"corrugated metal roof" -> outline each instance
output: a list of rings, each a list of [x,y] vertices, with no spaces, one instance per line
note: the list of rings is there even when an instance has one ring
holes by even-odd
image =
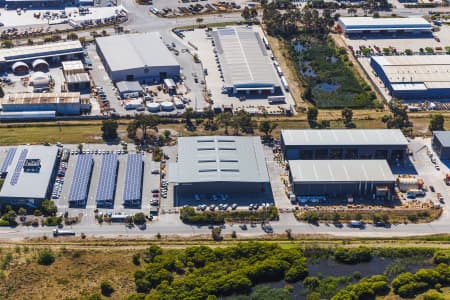
[[[384,18],[362,17],[340,17],[339,21],[347,27],[351,27],[352,26],[356,27],[373,26],[383,26],[387,27],[394,26],[398,27],[399,26],[420,26],[427,27],[431,28],[431,24],[423,18],[419,17],[397,18]]]
[[[333,146],[356,145],[397,145],[406,146],[408,142],[400,129],[306,129],[304,130],[282,130],[281,134],[285,145],[296,146],[296,145],[319,146]]]
[[[121,81],[116,83],[117,88],[120,93],[135,92],[142,92],[143,90],[139,82],[137,81]]]
[[[116,35],[105,37],[101,37],[96,39],[97,44],[105,58],[111,71],[116,71],[148,67],[171,66],[178,66],[179,64],[174,57],[163,43],[161,39],[161,35],[157,32],[151,32],[147,33],[141,33],[120,35]]]
[[[439,141],[442,145],[442,146],[446,147],[450,147],[450,131],[434,131],[433,134]]]
[[[0,49],[0,61],[7,62],[11,62],[24,59],[40,58],[55,55],[62,55],[74,53],[82,53],[83,49],[80,42],[77,40],[75,41],[68,41],[52,43],[43,44],[41,45],[23,46],[11,48]]]
[[[391,84],[392,88],[395,90],[417,90],[418,88],[417,84],[422,84],[421,90],[441,88],[450,88],[450,55],[414,55],[412,56],[373,56],[371,59],[380,66]],[[403,86],[399,86],[396,84],[406,84]]]
[[[169,164],[169,181],[179,183],[210,182],[268,182],[269,178],[260,137],[213,136],[203,136],[201,137],[182,137],[178,138],[178,162]]]
[[[389,166],[385,160],[294,160],[289,162],[290,171],[294,182],[298,182],[302,183],[307,182],[353,182],[368,181],[391,182],[395,181],[395,178],[391,171]]]
[[[225,84],[229,86],[242,85],[261,85],[280,86],[274,68],[259,34],[251,28],[244,27],[228,28],[220,28],[213,32],[213,36],[215,43],[217,52],[225,80]]]

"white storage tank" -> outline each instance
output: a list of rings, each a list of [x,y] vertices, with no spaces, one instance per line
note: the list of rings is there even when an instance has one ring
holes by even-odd
[[[161,103],[161,107],[163,111],[173,111],[174,109],[174,104],[171,102],[166,101],[166,102]]]
[[[160,112],[161,107],[159,103],[147,103],[146,105],[149,112]]]

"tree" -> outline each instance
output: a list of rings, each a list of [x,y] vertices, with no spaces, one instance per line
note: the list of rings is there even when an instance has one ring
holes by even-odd
[[[272,132],[278,125],[278,124],[267,120],[260,122],[259,130],[264,133],[266,138],[270,137],[269,136]]]
[[[107,281],[102,281],[100,285],[102,295],[109,297],[114,291],[114,289],[111,283]]]
[[[256,8],[252,8],[250,11],[250,15],[252,19],[256,19],[257,15],[258,17],[258,12]]]
[[[193,123],[192,122],[192,118],[194,118],[196,114],[192,107],[188,107],[184,112],[182,115],[182,116],[185,120],[185,126],[187,130],[194,131],[195,129],[195,127]]]
[[[251,18],[250,9],[246,6],[242,12],[241,15],[243,19],[247,21],[248,20]]]
[[[212,237],[214,241],[220,241],[224,238],[221,235],[221,228],[217,226],[218,227],[213,227],[211,231]]]
[[[44,249],[38,253],[37,263],[41,265],[51,265],[55,260],[55,256],[53,252],[49,249]]]
[[[353,113],[352,109],[348,108],[344,108],[341,113],[345,127],[348,128],[353,128],[354,126],[353,122],[352,121]]]
[[[41,209],[44,216],[53,216],[55,215],[57,211],[57,207],[54,202],[55,201],[49,200],[44,200],[41,205]]]
[[[136,135],[136,130],[139,129],[142,131],[142,139],[143,141],[147,139],[147,131],[150,129],[154,129],[152,130],[158,131],[157,125],[159,124],[159,119],[158,117],[153,115],[148,115],[140,114],[135,117],[135,120],[131,123],[133,124],[130,129],[131,132],[134,128],[134,135]]]
[[[140,225],[140,224],[144,224],[146,221],[144,213],[140,212],[141,213],[136,213],[134,216],[134,223]]]
[[[10,40],[5,40],[1,43],[1,47],[4,48],[13,48],[14,46],[13,42]]]
[[[27,210],[25,208],[21,207],[20,207],[18,211],[18,214],[22,216],[25,216],[27,214]]]
[[[67,36],[67,39],[70,40],[78,40],[78,36],[77,34],[72,32],[71,34],[70,32]]]
[[[152,245],[148,248],[147,248],[143,254],[143,258],[146,263],[149,263],[154,261],[155,257],[163,254],[162,248],[158,246],[154,245]]]
[[[444,129],[444,124],[445,120],[443,115],[441,114],[434,114],[436,115],[432,115],[430,119],[429,130],[432,131],[443,131]]]
[[[205,20],[202,18],[198,18],[197,17],[196,22],[198,25],[199,28],[200,26],[200,24]]]
[[[101,126],[102,134],[102,138],[105,140],[113,140],[117,139],[118,136],[117,131],[118,127],[118,123],[117,120],[112,119],[102,120],[102,128]]]
[[[315,107],[309,107],[307,111],[307,119],[309,124],[311,128],[315,127],[317,124],[318,113],[318,109]]]
[[[3,98],[5,94],[4,93],[3,87],[0,86],[0,98]]]
[[[239,134],[239,130],[240,130],[244,133],[253,133],[253,128],[255,127],[255,123],[253,119],[252,118],[251,114],[243,110],[239,110],[233,117],[232,120],[232,125],[234,129],[234,134],[237,135]]]
[[[224,113],[220,113],[217,117],[219,124],[223,126],[225,130],[225,134],[227,135],[229,134],[228,129],[228,128],[232,123],[232,114],[228,112],[222,112]]]

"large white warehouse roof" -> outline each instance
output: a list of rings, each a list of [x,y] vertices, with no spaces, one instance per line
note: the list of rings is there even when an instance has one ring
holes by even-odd
[[[116,35],[105,37],[96,38],[97,45],[105,58],[111,71],[116,71],[142,68],[147,67],[174,66],[178,66],[179,64],[174,57],[161,40],[161,35],[157,32],[152,32],[148,33],[141,33],[120,35]]]
[[[233,86],[244,85],[248,87],[254,86],[257,87],[261,85],[279,86],[278,79],[271,61],[259,33],[250,28],[244,27],[228,27],[226,28],[220,28],[213,32],[213,36],[215,43],[215,50],[218,55],[222,70],[226,86]]]

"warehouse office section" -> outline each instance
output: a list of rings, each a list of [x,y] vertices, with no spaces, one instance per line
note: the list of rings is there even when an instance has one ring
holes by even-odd
[[[402,162],[407,156],[407,150],[408,142],[400,129],[327,129],[323,130],[313,129],[306,129],[304,130],[281,130],[281,146],[285,160],[298,160],[333,159],[341,160],[344,159],[385,159],[389,161],[393,161]]]

